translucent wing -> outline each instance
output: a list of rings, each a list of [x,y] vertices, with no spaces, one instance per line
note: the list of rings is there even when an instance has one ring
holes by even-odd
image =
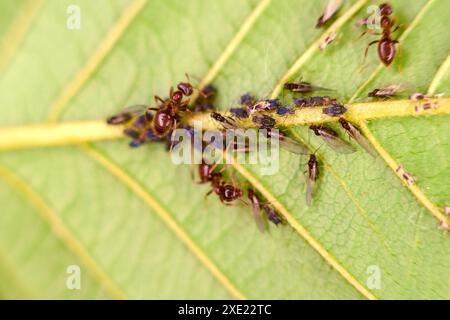
[[[355,152],[356,151],[354,147],[349,143],[345,141],[338,137],[336,133],[332,130],[327,128],[319,128],[318,132],[324,141],[332,148],[337,152],[346,154]]]
[[[292,139],[286,136],[280,132],[270,131],[268,131],[268,136],[274,138],[278,140],[281,147],[295,154],[309,154],[309,151],[307,147],[302,143],[298,141]]]
[[[306,202],[308,206],[311,206],[312,202],[312,199],[315,186],[316,181],[314,180],[309,177],[307,183],[306,188],[307,186],[306,193]]]
[[[143,114],[148,107],[147,105],[134,105],[129,107],[128,107],[123,110],[119,113],[108,118],[107,121],[108,124],[117,125],[126,123],[138,116]]]
[[[347,131],[347,128],[346,130],[353,139],[371,155],[371,156],[376,157],[377,155],[376,151],[373,149],[369,142],[361,133],[357,128],[350,123],[348,122],[349,127]]]

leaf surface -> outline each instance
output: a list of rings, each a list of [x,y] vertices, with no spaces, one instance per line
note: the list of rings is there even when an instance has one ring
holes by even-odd
[[[305,205],[305,171],[307,159],[281,152],[280,171],[274,176],[260,176],[258,166],[241,166],[237,169],[265,194],[270,196],[290,219],[290,225],[259,233],[247,207],[224,207],[215,196],[204,201],[208,186],[195,185],[188,166],[175,166],[162,146],[150,145],[132,151],[123,140],[83,145],[1,152],[0,157],[0,192],[3,208],[0,217],[0,281],[0,297],[97,298],[172,298],[343,299],[449,298],[450,281],[446,275],[450,262],[448,235],[437,228],[437,220],[424,205],[424,198],[438,208],[449,203],[449,137],[445,132],[450,116],[443,115],[428,117],[406,117],[369,121],[365,132],[377,141],[388,157],[372,158],[362,150],[350,155],[341,155],[324,146],[318,152],[321,173],[312,208]],[[237,105],[240,94],[251,92],[261,97],[270,97],[286,74],[301,76],[322,86],[333,88],[341,101],[364,101],[368,90],[398,81],[425,93],[433,83],[435,93],[444,92],[450,83],[450,73],[444,70],[450,47],[450,36],[445,28],[450,8],[442,1],[392,1],[394,12],[404,26],[400,31],[401,57],[389,68],[380,67],[375,47],[370,50],[365,68],[361,68],[365,46],[373,36],[355,40],[360,30],[353,23],[365,14],[369,1],[346,1],[336,23],[339,38],[323,52],[313,48],[324,31],[313,27],[324,6],[318,1],[289,0],[277,1],[201,1],[122,1],[78,1],[82,16],[81,30],[66,29],[68,1],[45,1],[35,14],[29,14],[30,27],[17,42],[13,55],[5,61],[0,80],[1,125],[27,125],[49,121],[80,121],[104,118],[128,105],[151,102],[154,94],[163,95],[188,72],[194,78],[211,80],[219,89],[218,104],[225,109]],[[389,166],[393,163],[401,164],[417,178],[418,192],[406,187]],[[82,290],[67,290],[67,266],[80,265],[82,272]],[[322,142],[303,127],[290,128],[293,136],[308,143],[314,151]],[[374,267],[381,275],[380,287],[371,285]],[[13,13],[24,9],[7,1],[0,4]],[[11,30],[0,23],[0,34],[6,38]]]

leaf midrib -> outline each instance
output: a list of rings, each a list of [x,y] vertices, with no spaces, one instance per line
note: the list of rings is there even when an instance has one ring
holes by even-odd
[[[87,78],[84,80],[87,81],[89,79]],[[366,2],[364,1],[359,1],[362,2]],[[313,46],[315,44],[314,42]],[[223,64],[225,64],[224,62]],[[212,80],[212,79],[211,78],[211,80]],[[80,88],[79,87],[79,89],[80,89]],[[67,99],[67,101],[68,101],[68,100]]]

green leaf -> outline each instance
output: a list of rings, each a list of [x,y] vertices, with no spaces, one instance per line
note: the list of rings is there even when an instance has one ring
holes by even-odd
[[[162,146],[150,145],[132,151],[123,140],[74,145],[70,137],[63,146],[2,150],[0,154],[0,298],[132,298],[365,299],[449,298],[450,282],[447,273],[450,262],[448,233],[438,228],[443,206],[449,203],[449,136],[445,134],[450,118],[444,113],[428,117],[418,115],[358,122],[381,156],[374,159],[361,150],[351,155],[339,155],[325,146],[318,149],[321,173],[313,206],[305,206],[305,166],[308,159],[282,152],[279,173],[261,177],[257,166],[234,167],[267,197],[288,220],[288,224],[260,234],[247,207],[224,207],[216,197],[203,200],[209,186],[195,184],[188,166],[175,166]],[[266,98],[277,92],[283,79],[300,77],[336,90],[337,97],[343,101],[364,101],[368,90],[391,83],[405,83],[415,91],[443,93],[450,83],[449,61],[450,35],[445,28],[450,9],[443,0],[391,1],[400,24],[400,54],[389,68],[381,66],[375,48],[370,49],[366,64],[362,67],[365,45],[376,37],[368,35],[359,40],[355,22],[365,15],[369,1],[345,1],[334,23],[328,26],[340,35],[323,53],[316,46],[327,31],[313,28],[325,2],[301,0],[236,0],[218,1],[192,0],[187,3],[177,0],[31,1],[2,1],[0,8],[6,18],[0,22],[0,34],[4,40],[0,47],[0,98],[2,127],[14,126],[24,132],[37,123],[82,121],[79,125],[108,116],[133,103],[151,103],[154,94],[163,95],[187,73],[204,84],[211,81],[219,88],[219,104],[224,110],[237,104],[240,95],[247,91]],[[291,134],[315,149],[323,143],[304,127],[291,127]],[[81,29],[67,29],[67,7],[73,3],[81,9]],[[81,270],[81,290],[69,290],[67,267],[78,264]],[[416,177],[418,184],[408,187],[394,171],[399,164]],[[379,270],[380,286],[372,284]],[[13,146],[20,135],[10,136]],[[35,145],[47,145],[38,139]]]

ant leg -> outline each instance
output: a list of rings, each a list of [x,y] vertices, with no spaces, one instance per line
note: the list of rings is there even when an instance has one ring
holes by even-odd
[[[365,35],[367,34],[380,36],[381,34],[382,33],[378,33],[372,30],[368,29],[368,30],[363,31],[359,36],[355,38],[355,41],[360,39]]]
[[[379,40],[375,40],[371,42],[366,46],[364,58],[363,65],[365,64],[370,46],[372,46],[372,45],[377,43],[381,41]]]
[[[155,102],[163,104],[165,104],[165,101],[160,97],[156,95],[154,97]]]

